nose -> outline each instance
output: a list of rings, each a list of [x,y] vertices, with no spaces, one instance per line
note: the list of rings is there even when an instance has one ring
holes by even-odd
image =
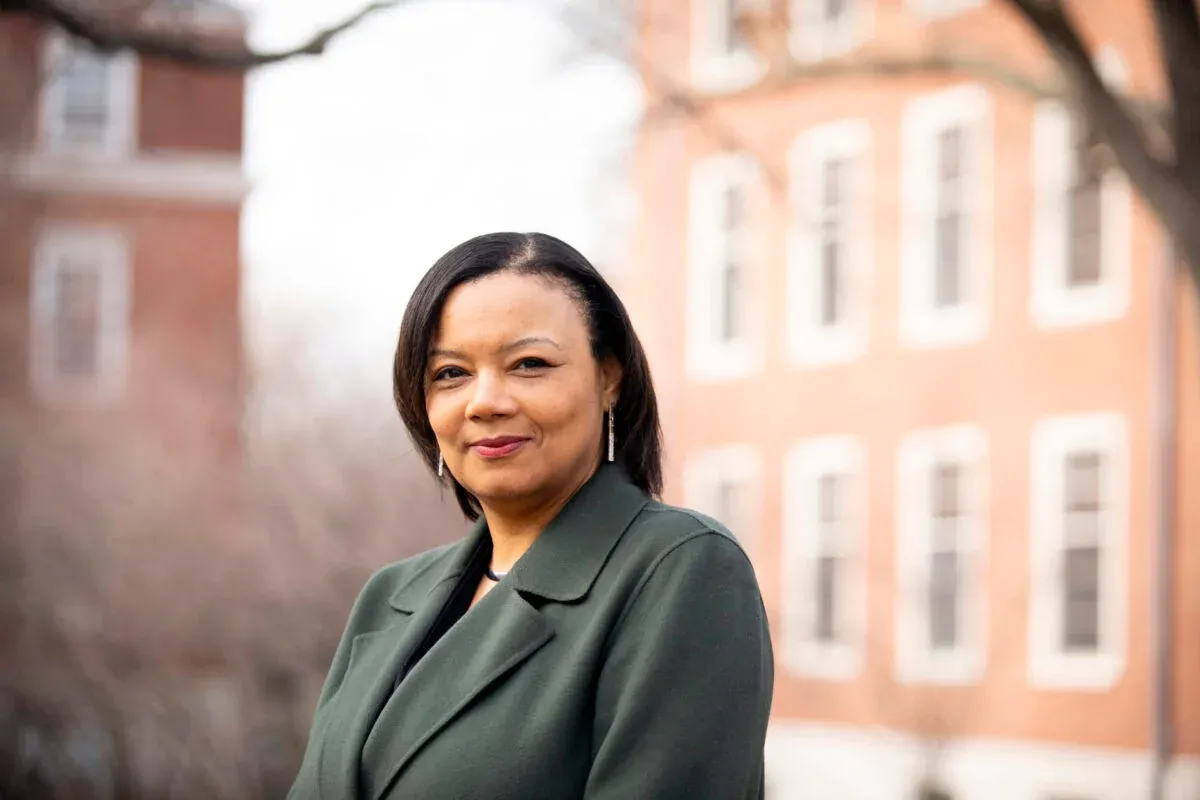
[[[476,378],[466,410],[469,419],[487,419],[512,415],[515,410],[515,403],[507,387],[507,383],[502,376],[490,371],[481,371]]]

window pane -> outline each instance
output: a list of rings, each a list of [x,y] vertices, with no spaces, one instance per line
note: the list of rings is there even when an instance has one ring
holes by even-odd
[[[1099,645],[1099,579],[1100,553],[1097,547],[1068,547],[1064,553],[1063,570],[1064,601],[1063,606],[1063,649],[1070,651],[1095,651]]]
[[[741,332],[741,278],[739,266],[734,261],[728,261],[723,268],[721,275],[721,303],[720,336],[722,340],[729,341],[738,338]]]
[[[827,22],[833,22],[839,20],[846,11],[851,0],[823,0],[822,5],[823,19]]]
[[[105,57],[85,49],[78,49],[66,58],[57,79],[60,83],[63,98],[62,119],[65,134],[72,139],[93,141],[101,137],[109,122],[111,99],[109,89],[109,78],[110,62]]]
[[[727,185],[722,194],[722,223],[724,227],[724,261],[719,274],[718,336],[722,341],[737,339],[742,334],[742,273],[741,250],[746,211],[745,204],[746,200],[744,187],[734,182]]]
[[[828,473],[820,476],[818,480],[818,520],[824,525],[840,522],[844,515],[842,491],[843,477],[836,474]]]
[[[1063,519],[1063,542],[1070,546],[1094,545],[1100,542],[1101,526],[1101,515],[1095,511],[1067,511]]]
[[[929,639],[931,647],[935,649],[947,649],[955,647],[959,640],[960,594],[959,567],[959,556],[956,551],[932,553],[930,565],[929,599]]]
[[[1101,235],[1103,170],[1093,155],[1096,144],[1094,137],[1078,137],[1073,153],[1074,163],[1074,177],[1068,200],[1068,285],[1079,286],[1098,283],[1102,276]]]
[[[962,477],[962,465],[955,463],[942,463],[935,465],[931,483],[933,516],[937,518],[956,518],[962,514],[962,506],[960,493]]]
[[[714,509],[713,516],[736,533],[740,534],[736,529],[739,514],[738,497],[739,493],[737,484],[728,480],[722,480],[717,482],[714,493]]]
[[[844,161],[828,160],[822,165],[821,228],[820,297],[820,323],[825,326],[837,324],[840,318],[844,286],[843,229],[846,197],[847,165]]]
[[[838,598],[838,559],[831,555],[823,555],[817,559],[817,571],[815,584],[816,604],[815,627],[814,635],[816,640],[822,642],[831,642],[837,640],[838,634],[836,621]]]
[[[951,127],[941,131],[938,136],[938,176],[941,187],[956,187],[957,179],[961,176],[963,132],[960,127]]]
[[[822,184],[822,205],[827,212],[835,212],[842,201],[845,164],[837,159],[831,159],[824,162]]]
[[[1099,283],[1102,276],[1101,234],[1100,227],[1101,205],[1100,186],[1077,186],[1072,190],[1068,220],[1070,228],[1068,236],[1069,255],[1067,281],[1069,286],[1081,286]]]
[[[723,224],[727,236],[735,235],[745,220],[745,199],[743,187],[736,183],[731,183],[726,186],[723,196]]]
[[[944,213],[937,218],[936,225],[935,260],[935,305],[939,307],[948,307],[956,305],[961,301],[962,290],[960,277],[960,253],[961,219],[957,213]]]
[[[962,257],[964,226],[962,203],[962,171],[964,152],[964,131],[955,126],[940,132],[937,143],[936,210],[934,237],[934,302],[937,307],[955,306],[963,300],[964,289]]]
[[[821,263],[820,323],[824,326],[836,325],[840,316],[839,311],[841,290],[841,249],[834,223],[826,223],[826,231],[822,248]]]
[[[87,377],[95,375],[99,368],[100,285],[99,274],[85,265],[78,265],[67,262],[62,264],[57,275],[55,321],[55,344],[54,363],[58,372],[64,376]]]
[[[741,20],[744,14],[743,4],[741,0],[724,0],[726,13],[724,41],[722,43],[727,53],[749,50],[749,43],[744,31]]]
[[[1078,452],[1067,455],[1064,465],[1065,507],[1067,511],[1095,511],[1101,509],[1101,474],[1103,463],[1102,454],[1095,452]]]
[[[936,784],[926,784],[919,788],[916,796],[916,800],[954,800],[954,797],[949,790]]]

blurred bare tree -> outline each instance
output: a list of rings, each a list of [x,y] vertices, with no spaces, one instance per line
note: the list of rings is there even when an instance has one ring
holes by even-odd
[[[6,400],[0,408],[0,440],[16,486],[16,516],[0,544],[5,571],[0,609],[7,636],[0,668],[0,797],[235,798],[281,796],[299,761],[313,703],[354,596],[375,567],[460,536],[462,523],[450,500],[440,503],[428,469],[415,459],[400,425],[382,408],[350,393],[313,414],[280,412],[279,407],[308,408],[301,381],[286,384],[286,373],[298,350],[282,349],[267,356],[253,375],[253,395],[276,394],[275,407],[256,403],[234,448],[208,422],[222,416],[207,388],[171,372],[155,383],[154,407],[80,412]],[[170,414],[170,426],[147,421],[156,408]]]
[[[0,14],[19,14],[45,21],[72,35],[88,41],[101,52],[133,50],[144,56],[156,57],[205,68],[246,69],[287,60],[299,56],[321,55],[336,37],[379,12],[403,5],[411,0],[381,0],[368,4],[338,23],[320,31],[296,46],[277,51],[261,52],[223,36],[213,36],[202,27],[191,23],[191,4],[175,4],[150,0],[0,0]],[[210,1],[209,6],[221,5]]]

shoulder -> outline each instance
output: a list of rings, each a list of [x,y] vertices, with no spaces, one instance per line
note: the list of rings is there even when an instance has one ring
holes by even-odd
[[[694,511],[651,501],[637,516],[613,553],[614,595],[621,607],[618,624],[627,631],[666,626],[680,634],[691,626],[712,636],[731,626],[742,632],[737,635],[768,638],[766,614],[756,573],[747,553],[731,532],[717,520]]]
[[[673,549],[689,541],[699,541],[705,546],[738,552],[745,556],[744,551],[734,534],[716,519],[687,508],[668,505],[651,499],[630,525],[630,533],[634,533],[638,538],[658,547]]]
[[[461,544],[461,540],[428,550],[407,558],[390,563],[378,569],[368,578],[360,592],[351,614],[354,627],[370,627],[369,620],[379,615],[397,595],[413,591],[420,592],[430,590],[439,579],[454,549]]]
[[[753,579],[753,567],[746,552],[732,532],[717,520],[692,510],[651,500],[633,520],[618,549],[628,562],[632,562],[644,572],[643,579],[648,580],[653,574],[665,571],[704,569],[719,569],[732,577],[739,575]]]
[[[425,580],[435,582],[440,574],[438,567],[446,565],[453,551],[461,545],[463,540],[459,539],[451,543],[427,550],[410,557],[387,564],[376,571],[368,581],[368,587],[374,584],[382,587],[399,588],[414,582]]]

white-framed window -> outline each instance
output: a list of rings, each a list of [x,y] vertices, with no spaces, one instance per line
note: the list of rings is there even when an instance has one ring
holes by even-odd
[[[990,94],[978,84],[965,84],[926,95],[911,101],[904,112],[902,127],[902,224],[900,292],[900,331],[902,342],[913,347],[951,346],[976,341],[984,335],[990,318],[992,224],[992,119]]]
[[[873,8],[875,0],[790,0],[790,17],[789,44],[793,57],[802,62],[813,62],[846,54],[861,44],[869,37],[873,20]]]
[[[693,455],[686,461],[684,481],[685,505],[716,520],[728,528],[753,558],[759,539],[762,480],[762,467],[759,454],[752,445],[734,444],[711,449]]]
[[[812,366],[849,361],[861,355],[867,345],[871,264],[871,129],[866,120],[850,119],[823,124],[801,133],[790,150],[792,222],[789,250],[787,336],[792,358],[801,365]]]
[[[1129,470],[1126,420],[1115,412],[1053,417],[1037,424],[1032,437],[1031,492],[1030,680],[1033,685],[1046,688],[1095,690],[1111,688],[1119,678],[1125,665],[1127,602],[1126,564],[1129,504]]]
[[[177,24],[183,21],[190,25],[214,32],[221,31],[235,32],[244,29],[246,22],[245,16],[233,4],[215,3],[210,0],[149,0],[139,17],[139,22],[145,25],[166,25]]]
[[[906,436],[899,449],[897,499],[898,518],[897,557],[897,677],[905,683],[971,684],[981,678],[986,658],[986,566],[988,503],[988,464],[986,436],[980,428],[964,425],[917,431]]]
[[[136,148],[136,116],[138,85],[138,62],[135,56],[126,51],[114,54],[99,53],[83,42],[58,33],[46,35],[43,53],[44,81],[41,100],[41,141],[44,148],[55,153],[75,153],[116,158],[127,156]]]
[[[756,266],[759,261],[759,231],[753,211],[759,205],[760,173],[753,159],[743,154],[720,154],[698,162],[691,173],[687,278],[688,306],[688,370],[692,378],[703,381],[723,381],[746,377],[759,369],[763,360],[761,314],[756,314]]]
[[[865,552],[868,496],[865,452],[858,438],[847,435],[833,435],[804,440],[793,447],[785,463],[783,649],[783,663],[796,674],[830,680],[852,679],[862,668],[866,626]]]
[[[987,0],[908,0],[909,7],[924,20],[931,20],[947,18],[984,5]]]
[[[1035,109],[1033,139],[1033,180],[1035,191],[1031,280],[1031,313],[1036,324],[1046,329],[1100,323],[1122,317],[1129,308],[1132,261],[1132,196],[1127,179],[1092,130],[1060,103],[1044,100]],[[1119,55],[1110,48],[1101,48],[1096,59],[1100,76],[1117,92],[1127,85],[1126,69]]]
[[[756,83],[766,72],[766,61],[753,45],[745,24],[750,15],[762,6],[761,0],[691,0],[692,37],[691,46],[692,80],[701,91],[720,92],[736,91]]]
[[[35,246],[31,287],[31,376],[37,395],[50,402],[107,402],[118,398],[124,391],[129,360],[131,271],[129,241],[118,228],[52,224],[42,228]]]

